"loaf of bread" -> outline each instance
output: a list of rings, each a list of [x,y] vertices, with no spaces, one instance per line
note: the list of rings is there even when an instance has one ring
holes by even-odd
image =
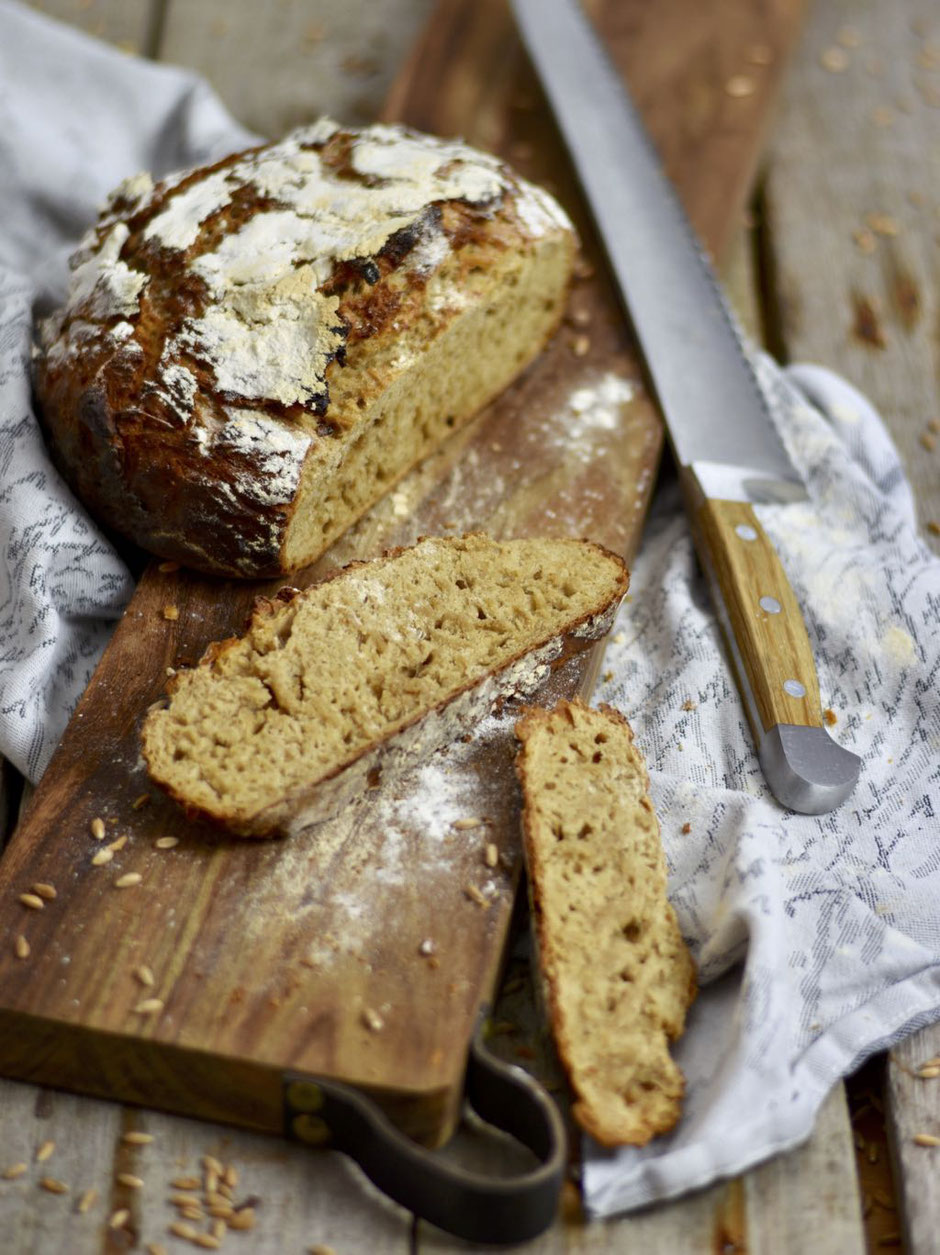
[[[499,697],[532,692],[562,649],[565,637],[595,638],[607,631],[628,584],[621,559],[588,541],[531,539],[499,543],[476,533],[462,538],[425,538],[412,548],[395,550],[372,562],[351,564],[326,581],[284,599],[260,600],[245,635],[212,646],[197,666],[172,678],[168,703],[149,712],[142,729],[142,749],[151,777],[194,815],[211,819],[246,837],[287,833],[328,817],[384,775],[395,775],[472,728]]]
[[[668,1052],[668,1042],[680,1035],[696,983],[694,967],[666,894],[666,870],[658,825],[648,793],[648,775],[626,720],[608,705],[593,709],[578,701],[561,702],[551,711],[531,710],[515,727],[521,745],[516,766],[524,798],[523,831],[533,919],[547,1008],[559,1054],[574,1092],[573,1116],[602,1145],[642,1144],[677,1123],[684,1086],[683,1076]]]
[[[414,465],[502,390],[537,354],[560,319],[573,259],[574,235],[566,215],[548,194],[523,180],[496,158],[463,145],[385,124],[356,131],[322,120],[275,143],[155,183],[144,173],[119,186],[74,256],[67,302],[40,329],[34,381],[50,446],[77,494],[98,518],[148,550],[208,572],[249,577],[277,574],[307,565]]]

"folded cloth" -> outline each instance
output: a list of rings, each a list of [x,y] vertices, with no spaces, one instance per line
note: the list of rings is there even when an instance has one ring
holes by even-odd
[[[775,802],[764,782],[675,490],[657,499],[607,657],[608,672],[596,695],[625,711],[648,758],[670,871],[670,893],[700,969],[701,990],[675,1054],[688,1080],[683,1116],[675,1131],[645,1147],[610,1152],[586,1143],[582,1181],[588,1213],[600,1217],[670,1197],[747,1167],[806,1138],[828,1090],[869,1056],[940,1016],[940,702],[940,562],[918,538],[912,497],[895,450],[878,416],[863,396],[826,369],[801,365],[782,372],[765,358],[758,371],[780,433],[810,489],[806,504],[756,507],[804,610],[834,738],[864,759],[855,793],[835,812],[814,818],[786,811]]]
[[[230,117],[202,80],[187,72],[134,59],[8,0],[0,0],[0,536],[4,546],[0,573],[0,752],[34,782],[42,772],[133,588],[127,568],[81,508],[50,463],[31,408],[29,360],[34,316],[57,305],[65,295],[68,256],[97,214],[98,205],[121,180],[144,169],[159,174],[217,158],[256,141]]]
[[[806,1137],[828,1087],[870,1053],[940,1015],[940,827],[940,730],[935,692],[940,660],[940,563],[918,539],[911,496],[891,441],[866,400],[827,371],[805,366],[782,372],[764,359],[758,368],[780,430],[810,487],[809,504],[759,508],[803,605],[836,738],[864,758],[863,776],[852,798],[830,816],[807,817],[784,812],[765,788],[675,491],[660,491],[608,656],[612,676],[597,694],[627,713],[650,762],[680,922],[698,960],[703,987],[677,1054],[689,1080],[684,1117],[674,1133],[641,1150],[585,1149],[584,1188],[590,1213],[604,1215],[667,1197],[744,1168]],[[0,751],[33,779],[38,778],[132,589],[127,570],[51,468],[31,409],[28,368],[32,316],[62,296],[69,253],[110,187],[143,167],[160,172],[217,157],[252,141],[197,78],[127,58],[12,3],[0,0],[0,523],[6,559],[0,577]]]

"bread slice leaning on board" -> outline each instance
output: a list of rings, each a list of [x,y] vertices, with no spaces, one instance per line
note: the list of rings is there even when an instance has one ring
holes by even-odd
[[[478,533],[456,538],[427,538],[370,562],[353,563],[318,585],[258,603],[245,635],[212,645],[197,666],[171,679],[167,703],[148,712],[142,727],[142,750],[151,777],[194,816],[210,819],[245,837],[289,833],[334,814],[380,778],[399,773],[474,727],[500,697],[532,694],[569,638],[595,639],[607,632],[629,582],[622,559],[588,540],[527,539],[498,542]]]
[[[573,265],[575,231],[558,203],[492,155],[402,127],[377,124],[358,131],[323,119],[280,140],[156,182],[144,172],[118,187],[75,254],[66,304],[41,325],[35,363],[36,389],[50,448],[78,496],[98,518],[152,552],[207,572],[254,578],[306,567],[419,461],[496,396],[533,360],[560,321]]]
[[[648,792],[648,775],[627,721],[609,705],[594,709],[577,700],[560,702],[552,711],[532,709],[516,724],[517,770],[523,793],[523,831],[532,915],[547,1009],[557,1048],[574,1093],[573,1116],[602,1145],[642,1144],[673,1127],[679,1118],[684,1079],[667,1046],[680,1035],[696,988],[695,969],[666,894],[667,878],[659,827]]]

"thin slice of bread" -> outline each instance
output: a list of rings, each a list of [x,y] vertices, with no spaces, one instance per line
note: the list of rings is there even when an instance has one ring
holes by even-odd
[[[588,541],[529,539],[498,543],[478,533],[456,538],[427,538],[368,563],[353,563],[324,582],[279,601],[259,601],[245,635],[212,646],[197,666],[172,678],[168,705],[149,711],[142,729],[142,749],[151,777],[193,815],[209,818],[246,837],[288,833],[330,816],[384,774],[396,774],[472,728],[500,696],[532,693],[569,636],[593,639],[607,631],[629,581],[619,557]]]
[[[680,1034],[696,987],[695,970],[666,894],[666,869],[657,820],[648,793],[648,775],[627,721],[608,705],[595,710],[576,700],[560,702],[552,711],[531,710],[515,725],[520,747],[516,765],[524,797],[523,829],[533,917],[547,1007],[558,1051],[575,1095],[573,1116],[602,1145],[641,1144],[675,1126],[685,1082],[666,1045]]]

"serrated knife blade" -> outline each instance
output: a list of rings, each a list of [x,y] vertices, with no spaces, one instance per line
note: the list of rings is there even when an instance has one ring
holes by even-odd
[[[823,813],[847,798],[857,781],[861,760],[838,745],[824,728],[815,663],[799,605],[753,505],[804,499],[806,491],[780,440],[720,288],[624,84],[576,0],[511,0],[516,19],[575,167],[645,359],[677,461],[697,548],[709,580],[767,782],[782,805],[807,813]]]

